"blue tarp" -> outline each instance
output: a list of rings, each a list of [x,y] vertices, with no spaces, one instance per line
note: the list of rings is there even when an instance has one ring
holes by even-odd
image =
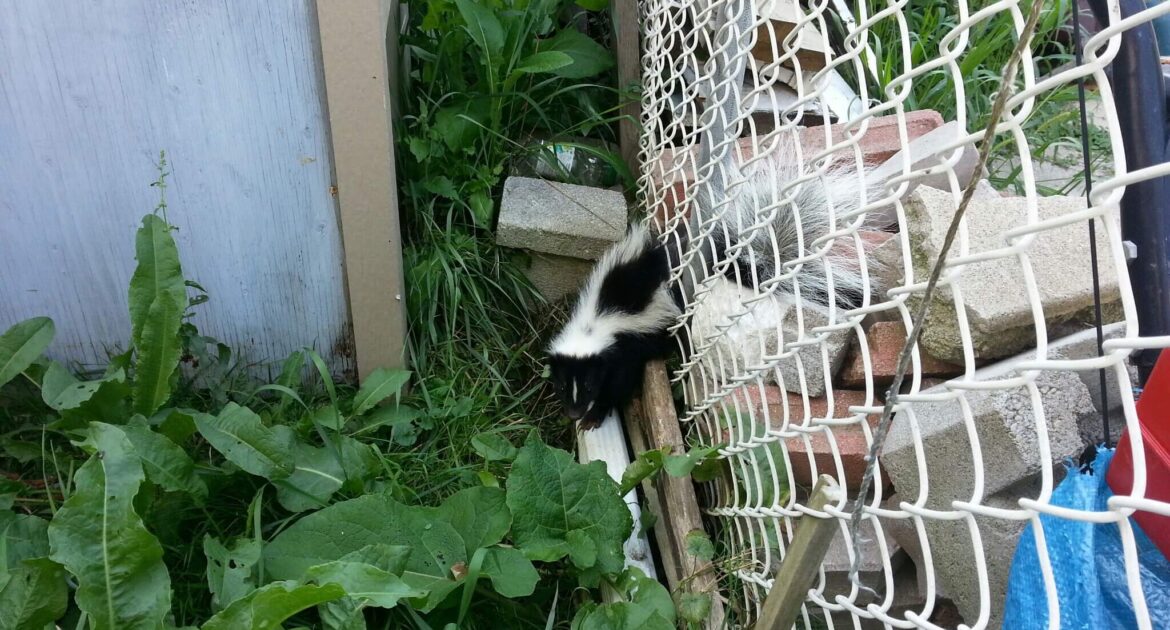
[[[1114,523],[1097,524],[1042,515],[1041,521],[1058,594],[1061,629],[1097,629],[1136,628],[1137,624],[1127,584],[1124,555],[1119,527]],[[1030,522],[1021,535],[1010,573],[1003,629],[1047,628],[1049,624],[1047,596],[1038,556],[1033,526]],[[1170,628],[1170,563],[1131,520],[1137,546],[1142,587],[1153,628]],[[1113,450],[1099,449],[1091,474],[1083,473],[1071,465],[1065,478],[1054,490],[1051,502],[1057,506],[1090,511],[1105,511],[1112,493],[1106,482],[1105,475]]]

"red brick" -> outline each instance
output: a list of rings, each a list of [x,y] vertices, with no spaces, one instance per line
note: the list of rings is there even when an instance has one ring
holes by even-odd
[[[859,424],[830,427],[841,459],[846,482],[850,488],[857,488],[864,474],[868,449],[864,432]],[[801,395],[781,391],[778,387],[769,385],[763,388],[763,398],[768,407],[770,423],[773,428],[778,428],[783,424],[785,403],[789,406],[790,427],[804,424],[805,414]],[[851,417],[848,407],[866,405],[865,392],[835,389],[832,415],[828,414],[828,398],[809,399],[809,418],[814,420],[821,418],[846,419]],[[784,439],[792,467],[791,478],[797,485],[810,486],[813,481],[805,439],[798,436]],[[812,456],[818,474],[838,475],[826,430],[808,435],[812,448]],[[759,386],[751,386],[737,392],[739,402],[749,401],[758,417],[763,413],[760,406],[761,392]],[[870,414],[866,419],[872,430],[880,420],[880,414]],[[889,485],[888,476],[883,472],[883,485]],[[873,406],[882,405],[882,400],[874,400]]]
[[[885,162],[902,148],[897,116],[884,116],[870,119],[864,134],[859,138],[864,163],[869,166],[876,166]],[[944,122],[941,114],[933,110],[919,110],[905,113],[908,141],[911,141],[941,126]],[[810,157],[825,148],[825,135],[822,127],[810,127],[801,130],[801,144],[806,156]],[[837,124],[830,127],[833,144],[838,144],[850,138],[844,124]],[[845,154],[851,157],[852,148]]]
[[[908,332],[901,321],[880,321],[872,324],[867,331],[866,336],[875,386],[884,387],[892,383],[897,364],[898,357],[904,347]],[[837,377],[837,382],[840,386],[864,388],[865,384],[865,369],[860,349],[856,344],[846,359],[843,367]],[[951,364],[927,355],[919,346],[922,377],[941,378],[957,376],[963,373],[963,367]]]
[[[654,199],[650,200],[654,214],[659,222],[672,215],[681,207],[684,214],[689,212],[689,206],[685,201],[694,177],[692,169],[697,157],[697,147],[664,150],[652,174],[654,193],[661,189],[663,196],[657,206]],[[876,166],[886,161],[901,149],[897,116],[884,116],[869,119],[867,128],[859,140],[863,162],[868,166]],[[934,110],[909,111],[905,116],[908,140],[912,141],[943,124],[942,116]],[[801,128],[797,133],[802,149],[801,154],[806,161],[825,149],[825,130],[823,126]],[[757,144],[766,142],[763,137],[739,139],[742,155],[745,160],[753,156]],[[833,145],[849,139],[845,123],[829,126]],[[673,162],[680,151],[692,152],[688,165],[676,170]],[[848,163],[852,163],[852,148],[838,150],[838,155]],[[789,142],[790,135],[782,134],[772,142]]]

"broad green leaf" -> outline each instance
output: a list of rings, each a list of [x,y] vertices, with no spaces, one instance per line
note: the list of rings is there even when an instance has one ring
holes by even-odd
[[[318,611],[323,627],[327,630],[366,630],[367,626],[361,603],[350,597],[345,597],[319,605]]]
[[[468,203],[473,215],[476,225],[483,227],[490,226],[492,221],[495,209],[495,204],[491,197],[486,193],[481,191],[473,193],[469,196]]]
[[[360,549],[342,556],[339,560],[369,564],[395,575],[401,575],[406,569],[412,551],[411,547],[400,545],[390,545],[378,543]]]
[[[561,77],[580,79],[597,75],[613,66],[614,61],[610,52],[588,36],[574,29],[566,28],[541,45],[542,51],[557,51],[565,54],[572,59],[572,64],[550,71]]]
[[[12,569],[5,578],[0,576],[0,630],[18,630],[28,628],[42,628],[58,619],[65,613],[68,601],[68,590],[66,582],[66,572],[62,566],[46,558],[39,558],[24,561]]]
[[[313,412],[313,422],[320,425],[337,431],[341,430],[344,424],[344,420],[336,406],[331,403],[326,403]]]
[[[582,608],[575,617],[571,626],[573,630],[673,630],[675,626],[675,609],[669,593],[665,587],[655,580],[645,577],[640,571],[631,568],[624,573],[615,585],[625,600]]]
[[[572,622],[571,630],[675,630],[674,623],[666,619],[655,610],[638,606],[627,602],[614,603],[582,608]]]
[[[427,191],[450,200],[455,200],[459,199],[459,193],[451,179],[445,176],[434,176],[423,181],[423,187]]]
[[[422,411],[406,405],[400,404],[396,405],[389,405],[376,409],[363,419],[361,428],[353,433],[359,435],[369,433],[383,427],[395,427],[407,424],[422,416]]]
[[[205,535],[203,541],[203,550],[207,560],[207,579],[212,598],[213,609],[217,611],[223,610],[232,603],[251,592],[255,587],[254,568],[261,558],[261,544],[254,539],[237,539],[230,550],[210,535]]]
[[[299,512],[327,506],[332,495],[344,485],[346,475],[335,454],[329,449],[299,443],[294,446],[295,470],[289,477],[273,482],[277,487],[277,498],[283,508],[292,512]]]
[[[136,255],[137,265],[129,286],[129,307],[132,331],[131,338],[137,357],[133,388],[135,411],[149,417],[170,398],[172,376],[177,368],[181,353],[180,325],[187,306],[186,287],[182,274],[177,247],[170,233],[171,229],[162,218],[155,215],[146,215],[136,237]]]
[[[481,569],[481,574],[490,578],[494,590],[502,596],[510,598],[527,597],[533,593],[540,577],[532,563],[518,549],[496,546],[487,549]]]
[[[465,22],[464,26],[472,39],[487,57],[485,64],[491,64],[493,59],[499,57],[504,44],[505,34],[502,26],[491,8],[475,0],[455,0],[456,5]]]
[[[187,409],[167,409],[159,412],[151,422],[156,426],[158,431],[173,442],[182,445],[193,435],[198,431],[195,422],[196,417],[205,414]]]
[[[184,450],[165,436],[148,427],[144,418],[138,417],[138,423],[133,421],[122,429],[134,448],[134,453],[140,460],[147,476],[151,481],[168,491],[189,493],[200,503],[207,497],[208,490],[206,484],[195,472],[195,463]]]
[[[283,434],[263,425],[259,416],[247,408],[230,402],[218,416],[200,415],[195,418],[196,426],[205,439],[227,459],[249,473],[272,480],[287,478],[295,469],[291,433]]]
[[[271,630],[279,628],[286,619],[303,610],[343,597],[345,591],[337,584],[321,585],[302,584],[294,581],[272,582],[254,591],[230,605],[203,624],[202,630]]]
[[[561,51],[545,51],[532,54],[519,62],[514,71],[518,73],[545,73],[552,72],[570,65],[574,62],[573,58]]]
[[[665,458],[664,465],[665,471],[672,476],[679,477],[687,475],[698,465],[714,454],[718,450],[719,445],[700,448],[694,448],[682,455],[669,455]]]
[[[662,469],[665,454],[670,447],[666,447],[662,449],[646,451],[638,455],[623,473],[619,491],[623,496],[634,488],[645,479],[655,475]]]
[[[391,396],[398,396],[410,377],[411,373],[405,370],[395,370],[384,368],[377,368],[365,378],[353,400],[353,416],[359,416],[365,413],[382,401]]]
[[[550,552],[566,555],[571,547],[566,535],[573,530],[583,530],[597,547],[597,567],[606,574],[621,572],[624,564],[623,544],[632,530],[632,519],[616,485],[608,475],[603,462],[592,462],[588,465],[578,464],[568,452],[545,445],[533,432],[529,437],[515,461],[507,485],[507,504],[513,515],[512,538],[517,547],[533,559],[548,559]]]
[[[479,486],[462,490],[447,499],[438,509],[438,516],[451,525],[463,540],[466,557],[470,558],[477,549],[495,544],[501,541],[507,533],[512,523],[512,516],[507,506],[505,492],[500,489]]]
[[[609,6],[609,0],[575,0],[575,4],[587,10],[594,11],[601,11],[605,9]]]
[[[91,423],[85,446],[96,451],[74,476],[74,492],[57,512],[48,528],[52,560],[65,566],[77,579],[76,602],[96,628],[159,628],[169,611],[171,599],[170,579],[162,558],[162,547],[144,526],[132,504],[144,477],[142,465],[134,455],[132,445],[121,428],[101,423]]]
[[[468,560],[464,539],[455,529],[441,517],[437,508],[405,506],[387,495],[369,494],[350,500],[337,503],[302,518],[275,537],[264,549],[267,572],[275,579],[299,579],[310,567],[335,561],[372,545],[400,545],[413,549],[401,575],[404,582],[413,588],[430,592],[425,601],[415,604],[418,609],[429,611],[439,604],[458,584],[452,577],[452,567]]]
[[[410,586],[397,576],[376,566],[364,563],[339,560],[311,567],[305,572],[306,579],[322,584],[339,584],[345,591],[347,596],[377,607],[394,608],[401,599],[416,599],[426,597],[427,592]]]
[[[566,535],[566,541],[569,546],[569,555],[570,559],[575,566],[580,569],[588,569],[594,567],[597,561],[597,545],[591,537],[583,530],[571,530]]]
[[[688,591],[684,591],[679,594],[677,606],[678,612],[682,619],[692,624],[701,624],[709,620],[712,603],[712,597],[710,593],[697,593]]]
[[[616,584],[617,588],[622,591],[628,601],[642,608],[653,610],[673,624],[675,620],[675,609],[669,592],[660,582],[646,576],[639,569],[631,567],[624,572]]]
[[[275,383],[295,391],[302,382],[302,373],[306,358],[304,352],[298,350],[291,353],[283,362],[281,372]]]
[[[0,336],[0,386],[4,385],[21,373],[40,357],[53,339],[55,332],[53,321],[46,317],[37,317],[17,323]]]
[[[490,101],[481,98],[468,100],[436,110],[433,129],[451,151],[460,151],[470,148],[482,134],[490,116]]]
[[[294,447],[295,470],[291,476],[273,482],[277,487],[277,499],[285,509],[295,513],[327,506],[334,493],[349,484],[352,491],[364,490],[364,481],[380,472],[380,463],[373,446],[342,435],[335,441],[338,451],[331,448],[320,448],[297,442]],[[273,428],[279,435],[291,431],[286,427],[281,426]]]
[[[123,422],[126,416],[126,399],[130,391],[125,381],[125,371],[116,369],[101,379],[89,381],[79,381],[60,362],[52,361],[49,366],[42,380],[42,400],[51,408],[61,413],[63,418],[72,421],[80,421],[82,427],[90,421],[97,420],[115,424]]]
[[[42,400],[51,408],[59,410],[70,401],[57,402],[71,389],[78,389],[80,382],[67,368],[57,361],[51,361],[42,378],[41,385]],[[70,409],[77,404],[70,404]],[[73,394],[78,397],[81,394]]]
[[[5,568],[12,569],[23,561],[48,556],[49,552],[48,531],[49,521],[33,515],[5,512],[0,514],[0,574]]]
[[[700,560],[709,561],[713,559],[715,552],[714,546],[710,539],[704,531],[699,529],[695,529],[688,532],[685,537],[685,547],[688,554]]]
[[[498,433],[491,432],[477,434],[471,438],[471,445],[476,452],[487,461],[513,461],[519,450],[504,436]]]

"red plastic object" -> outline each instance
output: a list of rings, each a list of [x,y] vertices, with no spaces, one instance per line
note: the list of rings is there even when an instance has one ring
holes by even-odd
[[[1145,497],[1170,504],[1170,352],[1162,351],[1155,367],[1136,404],[1136,409],[1141,429],[1145,455],[1146,479]],[[1121,437],[1107,474],[1106,479],[1113,492],[1119,495],[1131,494],[1133,479],[1133,463],[1131,442],[1127,431]],[[1132,517],[1144,532],[1166,557],[1170,559],[1170,517],[1137,510]]]

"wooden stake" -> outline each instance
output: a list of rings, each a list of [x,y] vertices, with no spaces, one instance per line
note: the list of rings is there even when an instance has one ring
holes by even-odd
[[[817,518],[806,515],[801,519],[787,552],[765,601],[762,616],[755,626],[756,630],[787,630],[792,627],[820,566],[823,562],[838,524],[834,518]],[[831,476],[821,475],[814,487],[808,503],[808,509],[822,511],[826,505],[839,502],[843,497],[842,489]]]

